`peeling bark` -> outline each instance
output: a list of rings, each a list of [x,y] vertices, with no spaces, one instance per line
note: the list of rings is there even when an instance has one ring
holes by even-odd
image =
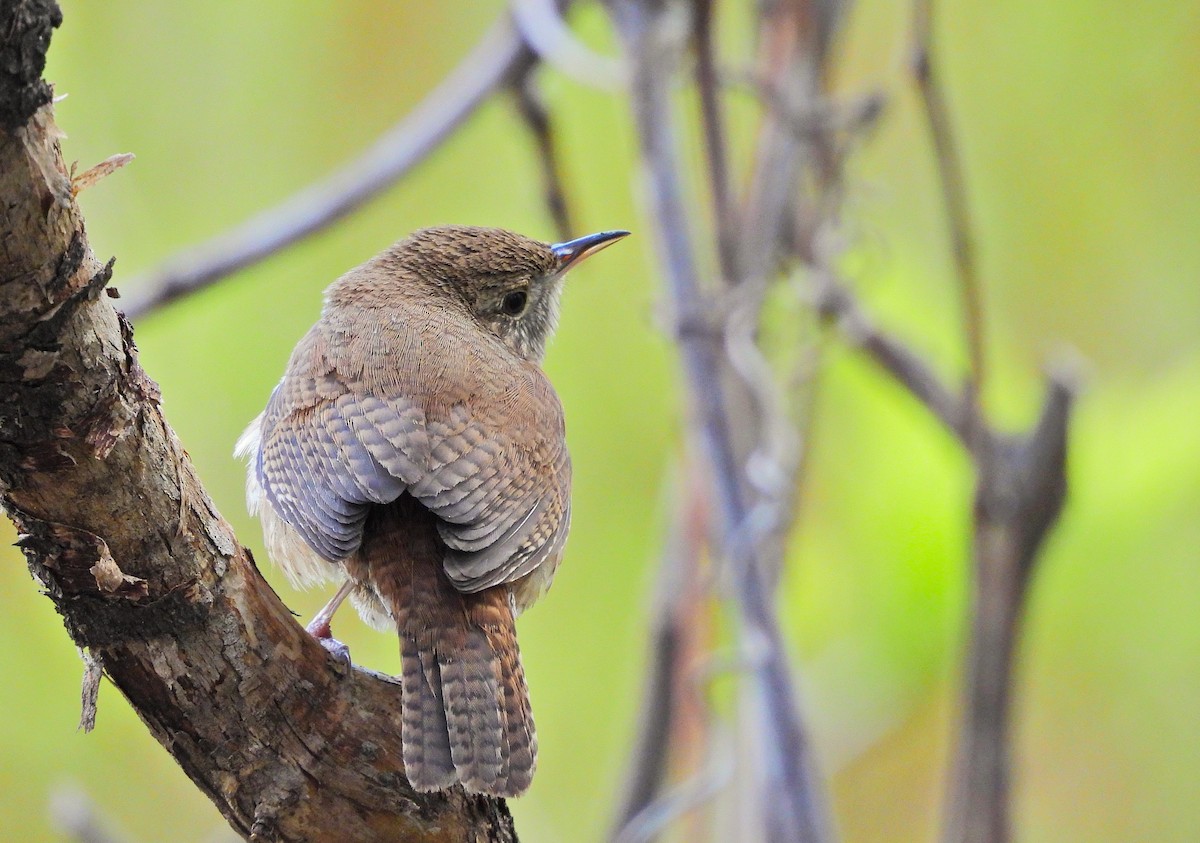
[[[33,574],[57,608],[72,639],[96,660],[156,737],[242,836],[261,841],[511,841],[517,839],[504,801],[452,791],[418,795],[403,778],[397,682],[363,670],[344,670],[293,620],[199,483],[189,459],[160,412],[158,388],[141,369],[130,326],[103,295],[114,265],[93,255],[57,143],[49,86],[40,77],[51,30],[62,20],[56,5],[44,0],[1,0],[0,5],[0,494]]]

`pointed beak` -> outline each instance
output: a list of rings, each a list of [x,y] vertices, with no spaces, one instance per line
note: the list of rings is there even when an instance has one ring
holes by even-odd
[[[589,256],[596,253],[620,239],[628,236],[630,232],[622,230],[612,230],[588,235],[572,240],[551,245],[551,249],[558,261],[558,270],[560,274]]]

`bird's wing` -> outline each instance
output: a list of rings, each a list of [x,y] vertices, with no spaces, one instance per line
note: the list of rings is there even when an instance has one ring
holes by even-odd
[[[458,590],[471,593],[502,583],[518,580],[546,561],[555,566],[562,552],[569,523],[570,460],[565,445],[561,405],[541,372],[531,372],[529,378],[517,377],[509,385],[509,399],[522,411],[519,415],[502,403],[459,404],[451,408],[445,419],[428,419],[427,426],[431,444],[429,471],[409,492],[440,517],[439,531],[449,550],[443,567]]]
[[[437,401],[416,382],[367,385],[320,363],[303,341],[295,354],[310,354],[311,365],[291,368],[274,392],[263,415],[260,446],[254,468],[271,504],[319,555],[335,562],[358,550],[369,505],[390,503],[406,491],[440,517],[439,531],[448,548],[443,567],[458,590],[472,592],[519,579],[547,560],[554,564],[561,555],[569,520],[570,463],[564,442],[562,408],[546,378],[537,369],[518,367],[499,378],[478,379],[466,387],[439,383]],[[296,371],[318,372],[314,375],[296,375]]]
[[[386,434],[406,421],[417,422],[418,413],[349,395],[335,377],[305,377],[288,374],[275,389],[262,417],[260,445],[253,468],[270,503],[319,555],[332,562],[343,559],[357,551],[369,504],[394,501],[418,475],[406,461],[403,453],[391,447]]]

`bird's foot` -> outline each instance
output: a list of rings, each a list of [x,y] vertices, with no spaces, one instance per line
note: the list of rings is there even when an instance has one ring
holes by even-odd
[[[333,637],[329,620],[319,616],[306,627],[306,631],[321,644],[323,648],[333,656],[335,660],[343,664],[348,668],[352,665],[349,647]]]

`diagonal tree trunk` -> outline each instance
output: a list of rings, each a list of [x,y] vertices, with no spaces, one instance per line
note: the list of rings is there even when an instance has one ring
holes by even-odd
[[[161,414],[157,388],[140,367],[131,329],[105,295],[113,264],[94,257],[59,149],[49,86],[40,78],[51,33],[62,17],[52,0],[0,0],[0,493],[32,572],[62,615],[68,633],[124,694],[147,726],[240,835],[262,841],[511,841],[517,839],[505,802],[462,792],[415,793],[404,778],[400,743],[398,683],[365,671],[340,669],[290,616],[200,485],[187,456]]]

